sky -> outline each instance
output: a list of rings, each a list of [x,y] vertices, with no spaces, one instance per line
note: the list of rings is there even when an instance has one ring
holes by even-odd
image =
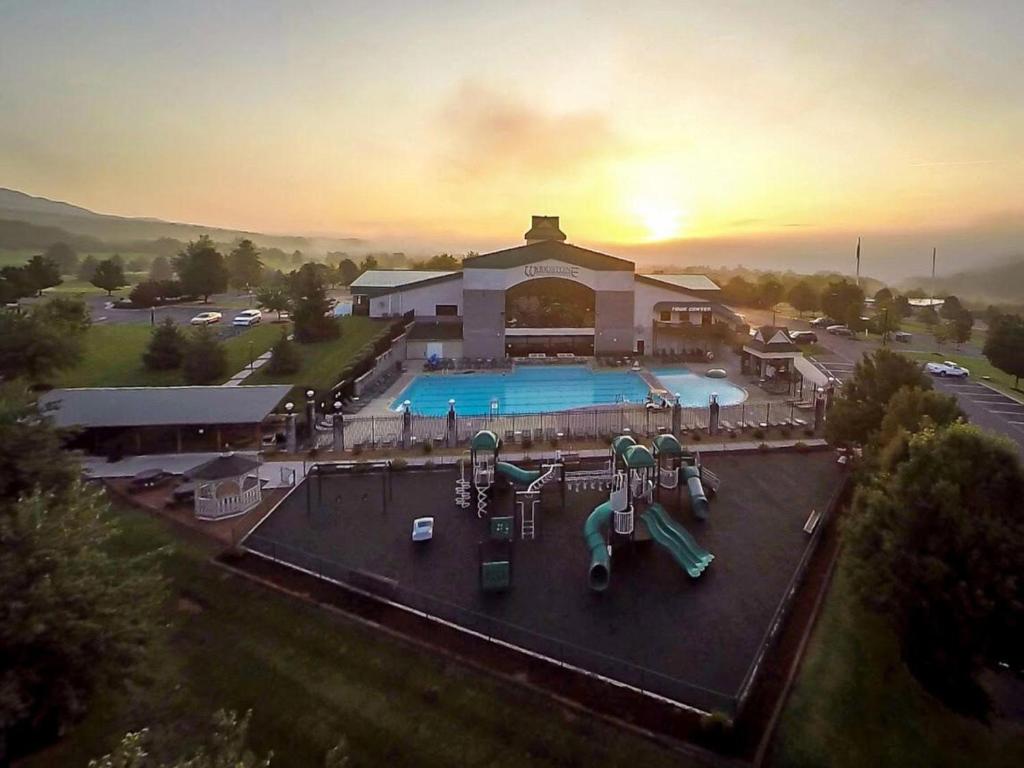
[[[0,185],[106,212],[277,233],[353,236],[443,250],[519,243],[533,213],[559,215],[571,241],[660,257],[757,253],[851,254],[858,234],[891,259],[948,236],[968,259],[1011,255],[1024,229],[1024,5],[1016,0],[976,2],[602,2],[304,2],[64,2],[0,0]]]

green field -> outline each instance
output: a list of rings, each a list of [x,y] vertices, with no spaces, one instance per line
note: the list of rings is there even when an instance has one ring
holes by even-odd
[[[325,610],[279,594],[223,571],[209,562],[212,551],[201,543],[184,541],[161,522],[135,510],[119,510],[123,535],[117,545],[129,553],[171,546],[163,565],[173,589],[166,611],[167,640],[154,654],[144,683],[125,693],[101,695],[84,721],[55,746],[25,762],[24,766],[85,766],[89,758],[106,753],[126,730],[148,726],[155,742],[153,752],[158,757],[169,747],[180,752],[193,745],[216,709],[254,710],[249,742],[256,751],[275,750],[273,766],[311,768],[321,765],[324,753],[344,735],[348,740],[353,766],[617,766],[653,768],[688,765],[680,756],[613,727],[556,707],[547,698],[470,671],[436,654],[425,652]]]
[[[338,382],[339,374],[355,353],[387,326],[387,321],[372,319],[360,316],[350,316],[339,320],[342,330],[339,339],[313,344],[297,344],[302,360],[302,367],[296,374],[275,376],[264,370],[259,371],[246,382],[252,384],[281,383],[292,384],[303,389],[311,388],[319,392],[327,391]]]
[[[959,716],[946,709],[920,687],[900,660],[894,636],[878,618],[868,614],[854,602],[840,568],[807,651],[798,680],[781,720],[772,765],[789,768],[819,766],[858,768],[862,766],[912,768],[936,768],[944,766],[989,766],[994,768],[1024,765],[1024,725],[998,721],[990,725]]]
[[[98,324],[87,330],[82,361],[76,366],[57,375],[54,385],[60,387],[98,387],[179,385],[183,383],[180,370],[164,371],[149,371],[143,367],[142,356],[153,330],[148,324]],[[253,327],[225,341],[228,358],[228,372],[224,380],[250,363],[250,354],[257,356],[268,350],[280,335],[282,326],[268,323]]]

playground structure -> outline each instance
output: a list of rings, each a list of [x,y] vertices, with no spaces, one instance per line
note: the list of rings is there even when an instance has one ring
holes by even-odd
[[[681,478],[685,480],[691,509],[698,520],[707,520],[710,506],[701,481],[702,471],[698,455],[687,453],[673,435],[665,434],[655,438],[652,452],[628,435],[620,435],[612,440],[610,465],[612,474],[609,500],[597,506],[584,522],[584,538],[591,555],[589,574],[589,587],[598,592],[606,590],[610,581],[611,557],[615,548],[650,539],[666,550],[691,578],[699,577],[715,557],[703,549],[683,526],[672,519],[661,503],[663,492],[679,492]],[[642,526],[635,525],[638,516]]]

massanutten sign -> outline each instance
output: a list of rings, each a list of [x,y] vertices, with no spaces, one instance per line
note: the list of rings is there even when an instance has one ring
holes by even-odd
[[[577,279],[579,274],[579,268],[575,266],[565,265],[545,265],[529,264],[524,266],[524,274],[526,278],[541,277],[559,277],[564,278]]]

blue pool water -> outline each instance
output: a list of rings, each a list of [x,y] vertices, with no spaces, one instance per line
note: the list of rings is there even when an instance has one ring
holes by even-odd
[[[731,405],[743,402],[746,398],[746,392],[725,379],[714,379],[694,373],[685,368],[676,367],[674,368],[656,368],[650,370],[671,394],[679,393],[682,406],[705,406],[709,404],[711,393],[717,393],[720,405]]]
[[[405,400],[410,400],[413,413],[437,417],[448,412],[448,399],[455,398],[457,412],[462,415],[487,415],[493,400],[497,400],[499,414],[512,414],[546,412],[600,405],[612,405],[618,402],[644,402],[648,393],[648,386],[640,376],[630,371],[594,371],[585,366],[532,367],[524,366],[508,372],[495,372],[416,376],[391,404],[392,410],[399,410]],[[723,379],[709,379],[680,367],[656,369],[652,371],[670,393],[680,393],[683,406],[706,406],[711,392],[716,392],[722,405],[741,403],[747,395],[743,390]]]
[[[508,372],[496,372],[417,376],[390,406],[397,411],[405,400],[410,400],[413,413],[431,416],[447,414],[449,397],[456,399],[456,411],[462,415],[487,415],[492,399],[497,399],[499,414],[535,413],[611,404],[622,401],[643,402],[648,392],[648,386],[640,376],[630,371],[594,371],[584,366],[531,367],[523,366]]]

